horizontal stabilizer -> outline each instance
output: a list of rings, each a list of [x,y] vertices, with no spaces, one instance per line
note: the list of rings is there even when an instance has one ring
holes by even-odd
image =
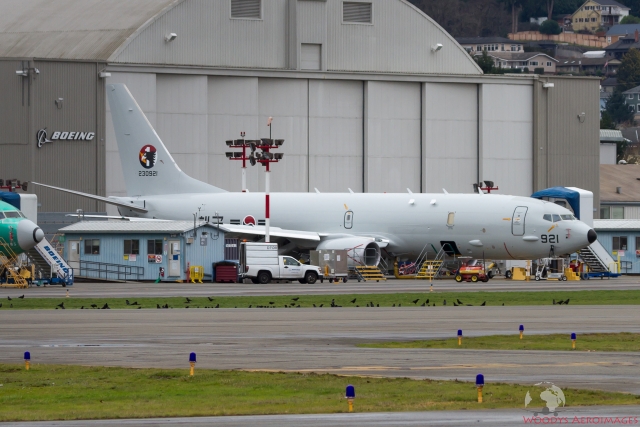
[[[34,182],[30,182],[32,184],[64,192],[99,201],[109,204],[133,210],[133,211],[141,213],[148,213],[147,209],[130,203],[126,203],[114,199],[90,194],[77,191]]]

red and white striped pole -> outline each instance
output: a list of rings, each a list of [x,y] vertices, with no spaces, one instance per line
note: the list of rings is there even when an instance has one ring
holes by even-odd
[[[270,204],[269,195],[270,173],[270,165],[269,158],[267,158],[266,167],[265,190],[265,242],[268,243],[270,242],[270,235],[269,231],[270,223]],[[269,136],[271,142],[272,140],[272,123],[273,117],[269,117],[267,125],[269,126],[270,130],[270,134]]]

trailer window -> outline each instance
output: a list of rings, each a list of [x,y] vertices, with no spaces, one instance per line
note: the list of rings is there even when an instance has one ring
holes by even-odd
[[[154,239],[156,240],[148,240],[147,254],[150,255],[162,255],[163,253],[163,240],[159,239]]]
[[[100,253],[100,240],[98,239],[88,239],[86,240],[85,241],[84,250],[84,254],[87,255],[99,255]]]
[[[124,252],[122,252],[126,255],[139,255],[139,240],[135,239],[137,240],[124,240]]]
[[[625,236],[614,236],[613,238],[613,242],[612,249],[615,250],[627,250],[627,237]]]

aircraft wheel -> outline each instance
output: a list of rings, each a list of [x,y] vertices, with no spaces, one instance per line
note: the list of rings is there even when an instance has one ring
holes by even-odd
[[[475,283],[476,282],[478,281],[478,276],[476,275],[472,275],[471,277],[471,281]]]
[[[489,279],[491,279],[495,276],[494,275],[493,271],[489,271],[487,275]]]
[[[567,281],[567,277],[563,275],[561,278],[562,281]]]
[[[316,282],[317,278],[317,274],[311,271],[309,271],[305,274],[304,279],[308,284],[313,284]]]
[[[512,273],[510,270],[505,273],[505,278],[510,279],[512,278]]]
[[[271,279],[271,275],[269,272],[265,271],[261,271],[258,275],[257,279],[260,284],[267,284],[269,283]]]
[[[458,273],[455,277],[456,282],[462,282],[463,279],[461,275],[459,274]]]

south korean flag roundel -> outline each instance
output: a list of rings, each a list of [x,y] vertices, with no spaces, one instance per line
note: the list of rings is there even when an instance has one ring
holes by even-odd
[[[156,162],[157,157],[157,153],[156,148],[152,145],[146,145],[142,147],[139,153],[139,159],[140,163],[144,168],[148,169],[153,168]]]

